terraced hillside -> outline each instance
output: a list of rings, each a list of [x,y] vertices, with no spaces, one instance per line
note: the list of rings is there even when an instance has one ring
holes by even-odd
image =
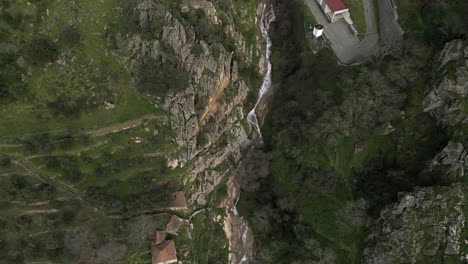
[[[0,12],[0,263],[43,262],[70,263],[149,263],[158,254],[152,247],[156,231],[168,230],[167,241],[174,241],[178,259],[190,263],[226,263],[232,249],[224,231],[226,211],[223,201],[228,198],[226,183],[231,174],[231,167],[240,160],[242,147],[249,141],[250,127],[244,118],[244,109],[250,108],[256,93],[254,89],[263,70],[263,45],[257,39],[257,21],[261,8],[260,1],[152,0],[101,0],[97,1],[3,0]],[[175,215],[182,225],[174,232],[167,226]],[[209,246],[196,241],[213,241]]]

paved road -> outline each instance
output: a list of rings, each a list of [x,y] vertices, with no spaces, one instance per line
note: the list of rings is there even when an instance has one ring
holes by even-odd
[[[353,35],[347,23],[343,21],[332,23],[328,21],[315,0],[304,0],[304,1],[314,16],[317,22],[324,26],[324,33],[326,37],[330,42],[331,46],[339,61],[344,64],[348,64],[357,63],[366,60],[371,55],[372,55],[378,44],[378,36],[377,23],[372,0],[363,0],[364,6],[364,11],[366,22],[366,32],[364,38],[360,41]],[[353,14],[351,14],[351,19],[353,18]]]

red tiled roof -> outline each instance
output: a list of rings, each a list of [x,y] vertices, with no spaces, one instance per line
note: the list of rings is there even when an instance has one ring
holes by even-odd
[[[326,0],[326,3],[332,12],[335,12],[343,10],[348,9],[348,8],[343,1],[344,0]]]

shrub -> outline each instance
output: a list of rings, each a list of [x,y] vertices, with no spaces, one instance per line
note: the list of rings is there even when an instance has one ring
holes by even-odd
[[[201,56],[199,55],[203,54],[203,48],[201,44],[198,43],[194,45],[191,51],[191,53],[195,55],[196,56]]]
[[[32,62],[36,64],[41,64],[51,62],[57,59],[59,54],[59,50],[56,44],[48,37],[40,36],[41,37],[36,37],[32,39],[27,48],[27,53]]]
[[[24,74],[24,70],[17,64],[18,59],[18,55],[13,50],[9,50],[0,53],[0,100],[6,100],[17,99],[27,91],[25,83],[22,80],[22,74]]]
[[[149,93],[158,96],[165,96],[169,92],[177,92],[186,88],[189,83],[189,74],[179,67],[178,64],[173,61],[168,61],[164,63],[156,60],[151,60],[139,66],[137,77],[137,88],[140,92]]]
[[[74,26],[65,26],[67,27],[63,28],[60,34],[60,41],[65,45],[71,47],[76,46],[80,41],[82,36],[78,28]]]

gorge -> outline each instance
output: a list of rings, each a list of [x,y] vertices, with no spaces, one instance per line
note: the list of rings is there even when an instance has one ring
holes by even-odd
[[[468,58],[466,0],[371,1],[378,21],[368,32],[380,34],[380,40],[368,60],[358,65],[342,66],[327,44],[319,50],[310,50],[307,30],[316,18],[301,0],[109,0],[93,1],[5,0],[0,3],[0,189],[0,263],[136,263],[322,264],[465,263],[468,259],[467,203],[467,132]],[[364,12],[361,0],[345,0],[356,23]]]

